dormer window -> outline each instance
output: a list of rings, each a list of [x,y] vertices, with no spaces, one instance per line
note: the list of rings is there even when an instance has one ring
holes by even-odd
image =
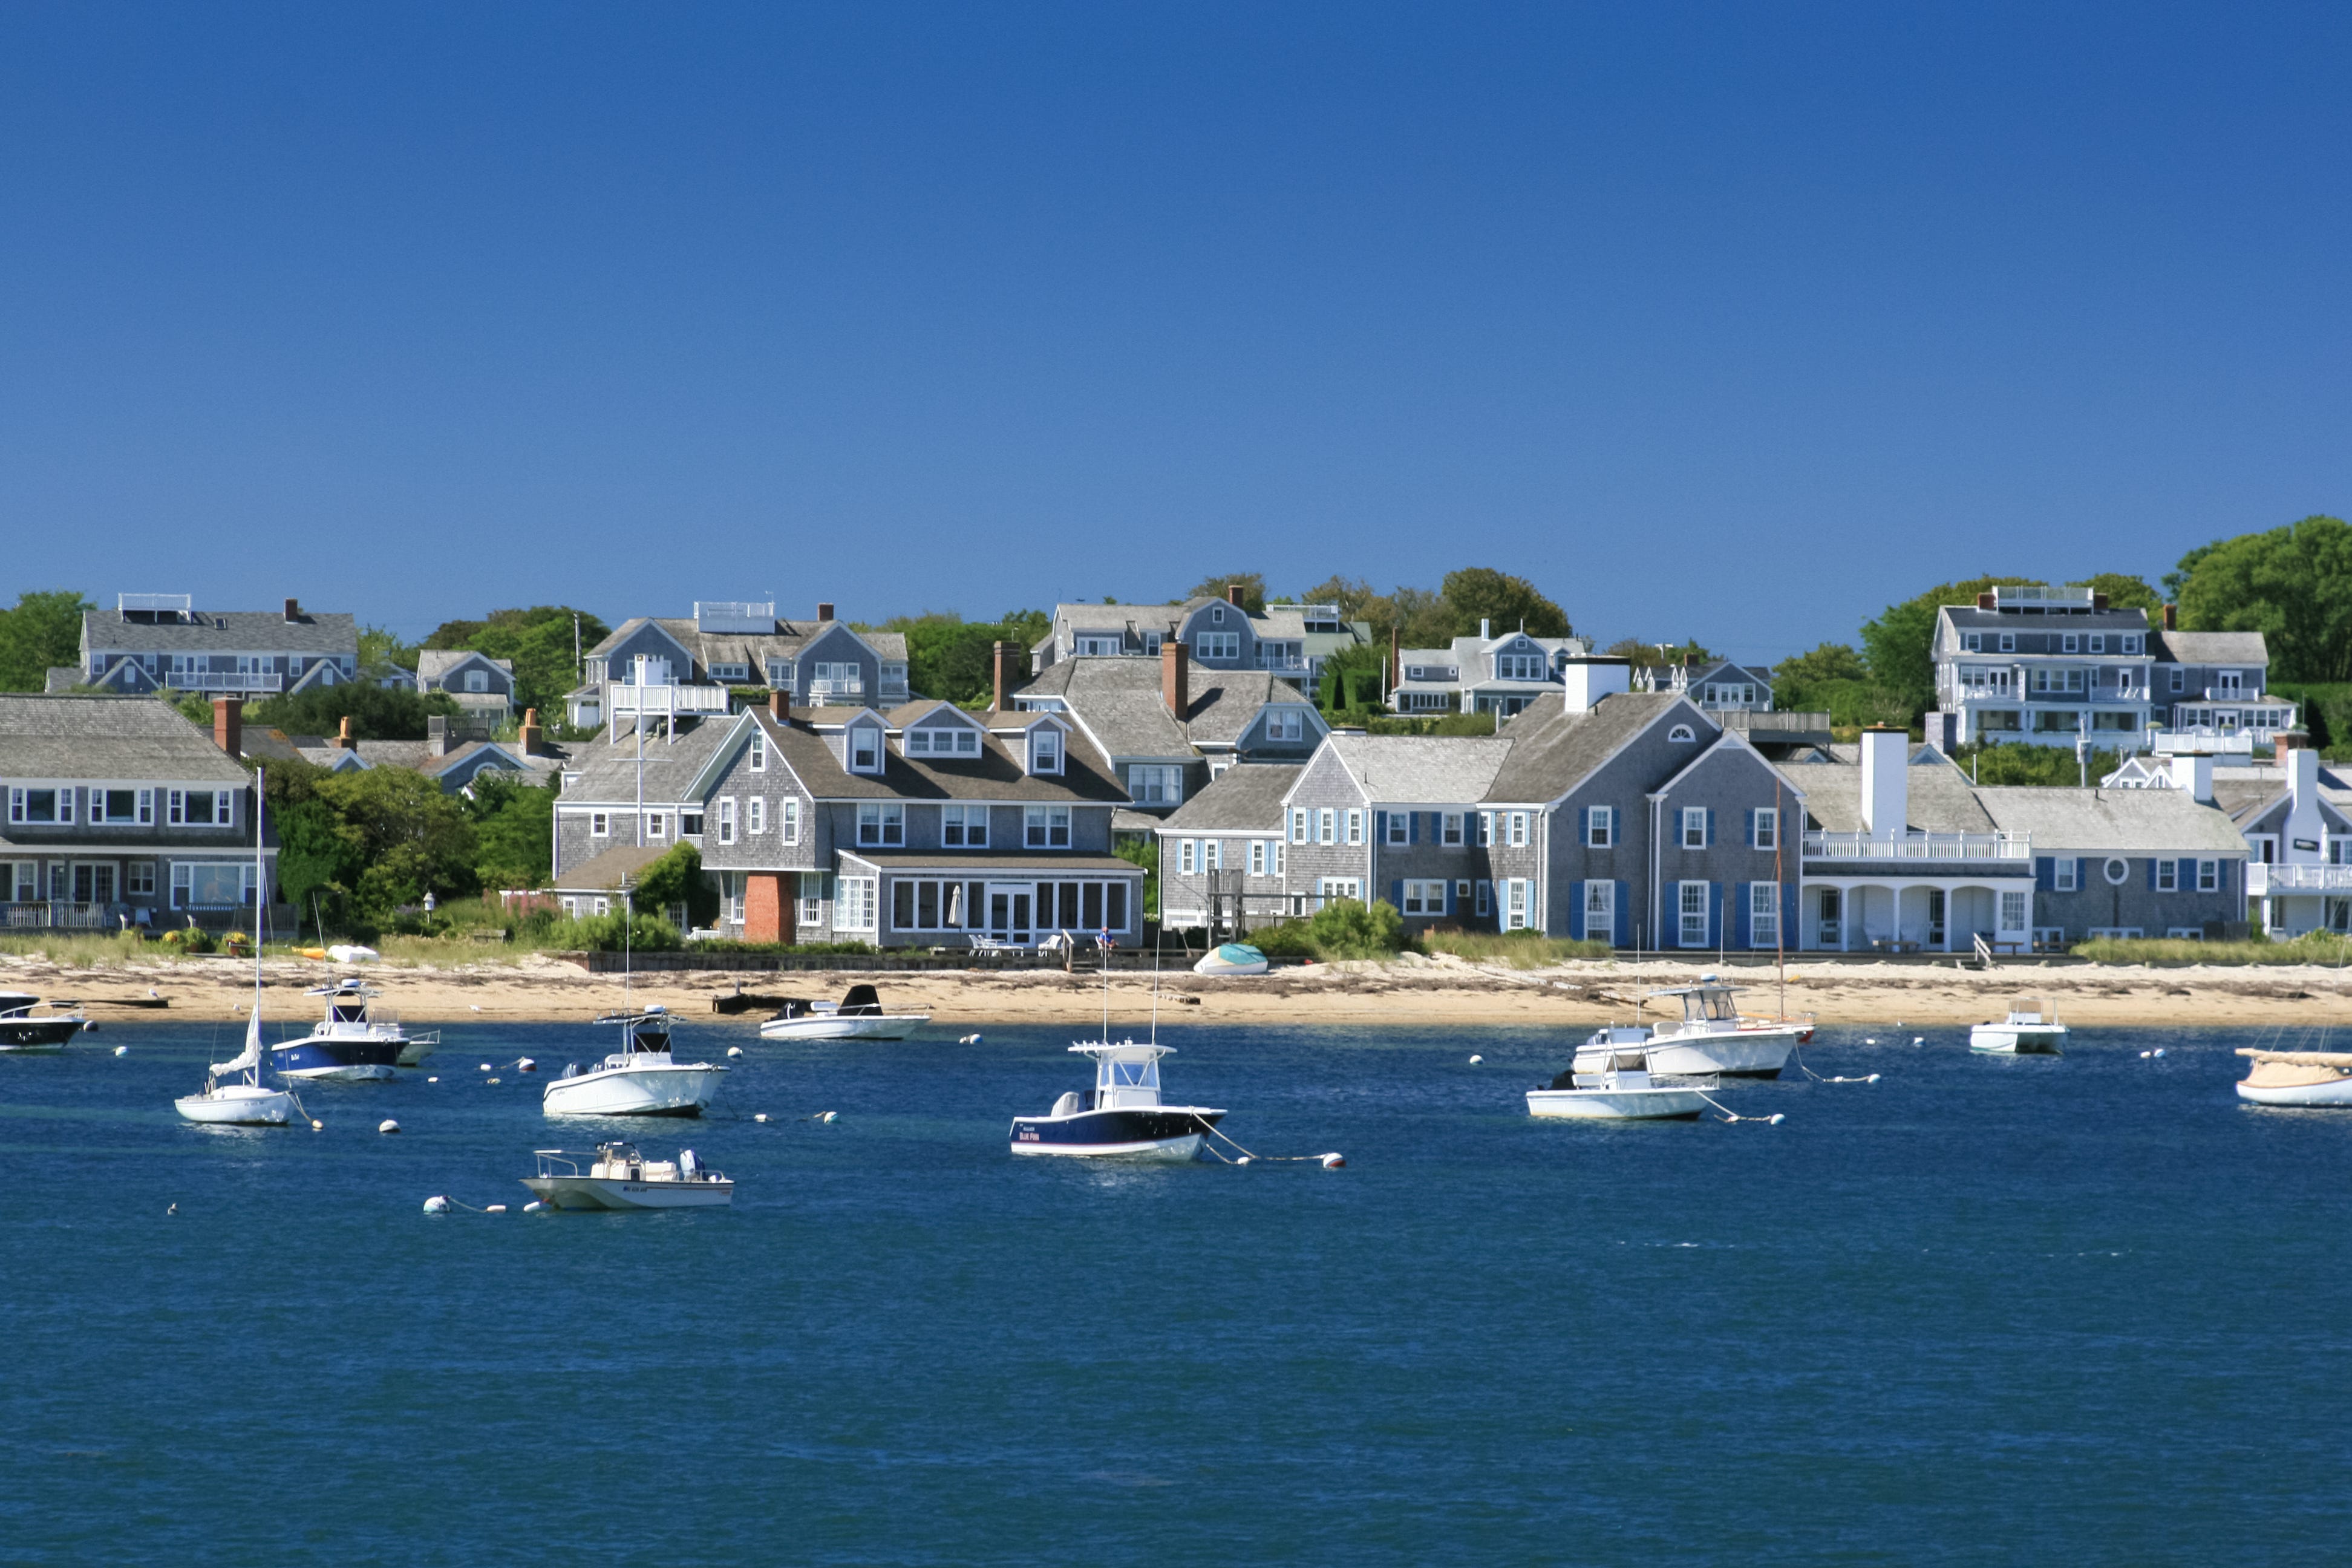
[[[1302,740],[1304,735],[1304,719],[1301,710],[1294,708],[1284,708],[1270,710],[1265,731],[1268,741],[1277,742],[1294,742]]]
[[[882,735],[878,729],[871,725],[861,725],[853,728],[848,733],[847,742],[850,772],[857,773],[878,773],[882,772]]]
[[[1216,624],[1222,625],[1224,619],[1224,609],[1223,605],[1213,606],[1212,620]]]
[[[766,677],[769,686],[777,689],[791,689],[793,678],[792,661],[787,659],[771,659],[766,662]]]
[[[1062,735],[1059,731],[1050,726],[1044,726],[1032,732],[1030,739],[1030,762],[1029,772],[1033,774],[1060,774],[1063,770]]]

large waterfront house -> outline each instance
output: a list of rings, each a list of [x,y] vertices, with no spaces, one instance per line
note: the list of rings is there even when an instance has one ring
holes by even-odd
[[[1062,713],[1108,763],[1142,817],[1156,818],[1173,811],[1234,763],[1305,761],[1329,733],[1328,722],[1297,687],[1269,671],[1196,668],[1183,642],[1166,641],[1156,657],[1087,654],[1059,659],[1013,696],[1016,710]],[[1148,832],[1157,822],[1134,819],[1133,827]]]
[[[1503,719],[1521,711],[1548,691],[1558,690],[1567,661],[1590,655],[1587,642],[1575,637],[1540,637],[1519,630],[1496,635],[1490,622],[1482,621],[1477,635],[1454,637],[1445,648],[1398,648],[1393,651],[1387,703],[1397,713],[1487,712]]]
[[[2294,707],[2264,696],[2268,651],[2260,633],[2180,633],[2171,606],[2153,628],[2144,609],[2117,609],[2088,587],[2033,585],[1989,589],[1973,605],[1939,607],[1931,646],[1938,710],[1929,717],[1928,738],[1946,749],[1985,741],[2074,745],[2079,736],[2102,748],[2154,742],[2164,750],[2204,750],[2219,736],[2242,736],[2242,750],[2293,725]]]
[[[1157,658],[1169,643],[1183,644],[1192,665],[1202,670],[1262,672],[1280,677],[1311,695],[1320,677],[1324,661],[1333,654],[1370,641],[1369,623],[1345,620],[1337,605],[1273,602],[1254,615],[1243,605],[1237,586],[1222,598],[1205,596],[1169,605],[1056,604],[1051,631],[1030,650],[1032,675],[1041,675],[1060,660],[1076,657],[1135,656]]]
[[[237,760],[240,717],[237,699],[216,700],[213,734],[152,696],[0,694],[0,794],[5,799],[5,820],[0,823],[0,922],[10,928],[42,927],[110,931],[250,923],[257,887],[275,887],[275,829],[262,847],[260,876],[256,875],[252,778]]]
[[[286,599],[280,612],[198,610],[190,595],[122,594],[114,609],[84,612],[78,666],[48,672],[51,690],[78,687],[142,695],[162,690],[259,698],[354,680],[359,675],[357,628],[352,614],[306,612],[294,598]]]
[[[626,620],[583,655],[583,683],[566,700],[573,725],[605,725],[615,738],[625,721],[640,714],[671,724],[731,711],[730,687],[784,693],[793,706],[895,706],[908,700],[908,658],[903,634],[859,632],[835,618],[832,604],[819,604],[814,621],[777,618],[772,602],[697,602],[691,619],[641,617]]]
[[[2271,935],[2290,939],[2316,929],[2352,932],[2352,776],[2326,763],[2298,731],[2277,736],[2274,755],[2258,758],[2187,752],[2129,759],[2101,782],[2106,790],[2173,792],[2218,806],[2241,837],[2248,920]]]

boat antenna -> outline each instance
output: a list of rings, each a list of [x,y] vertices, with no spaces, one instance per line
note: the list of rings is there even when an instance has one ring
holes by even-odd
[[[257,1049],[257,1058],[248,1069],[254,1087],[260,1088],[261,1079],[257,1048],[260,1041],[259,1024],[262,986],[262,950],[266,921],[267,889],[263,855],[266,781],[263,769],[257,764],[255,779],[255,837],[256,840],[255,878],[255,991],[250,1029]]]
[[[1150,1043],[1156,1047],[1157,1032],[1157,1017],[1160,990],[1160,970],[1161,944],[1164,938],[1164,931],[1155,928],[1153,941],[1154,960],[1152,973],[1152,984],[1150,1026]]]
[[[1786,819],[1781,806],[1782,779],[1776,765],[1773,770],[1775,784],[1775,825],[1774,831],[1775,862],[1774,897],[1779,907],[1775,910],[1777,1006],[1780,1017],[1784,1023],[1787,1018],[1785,997],[1785,921],[1781,917],[1784,910],[1782,845],[1786,828]]]

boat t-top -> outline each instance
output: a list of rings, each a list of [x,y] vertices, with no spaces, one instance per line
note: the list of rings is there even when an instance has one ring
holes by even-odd
[[[1969,1042],[1971,1050],[2005,1054],[2063,1054],[2067,1027],[2058,1020],[2056,1008],[2047,997],[2020,996],[2014,998],[2004,1021],[1977,1024],[1971,1026]]]
[[[761,1037],[767,1039],[857,1039],[900,1040],[929,1021],[929,1015],[885,1011],[876,987],[869,984],[852,984],[840,1003],[785,997],[779,1011],[761,1025]]]
[[[396,1013],[373,1005],[380,993],[353,977],[307,990],[304,994],[325,999],[324,1016],[308,1035],[278,1043],[271,1049],[274,1069],[283,1078],[311,1080],[356,1081],[394,1079],[396,1067],[420,1065],[438,1044],[438,1031],[411,1036],[405,1032]]]
[[[539,1171],[521,1183],[551,1208],[564,1210],[636,1210],[730,1205],[734,1184],[724,1173],[703,1167],[691,1149],[681,1150],[676,1161],[648,1161],[628,1142],[601,1143],[593,1154],[553,1149],[534,1151]]]
[[[671,1016],[663,1006],[652,1005],[642,1009],[604,1014],[593,1021],[598,1026],[617,1026],[622,1031],[622,1047],[592,1068],[572,1063],[543,1091],[543,1113],[549,1116],[698,1116],[715,1095],[725,1067],[706,1062],[681,1064],[674,1060],[670,1043]]]
[[[1679,999],[1684,1016],[1653,1027],[1648,1043],[1649,1071],[1668,1075],[1778,1079],[1792,1049],[1811,1037],[1812,1025],[1805,1019],[1773,1019],[1741,1015],[1734,999],[1738,989],[1706,974],[1696,985],[1653,990],[1646,995]],[[1575,1071],[1598,1072],[1612,1042],[1595,1037],[1578,1056]]]
[[[23,1053],[58,1051],[87,1026],[87,1018],[79,1013],[47,1013],[36,1016],[32,1010],[42,1004],[43,998],[32,994],[0,990],[0,1052]]]
[[[1654,1062],[1635,1043],[1621,1041],[1607,1047],[1605,1065],[1591,1072],[1572,1067],[1548,1085],[1529,1089],[1526,1095],[1529,1114],[1534,1117],[1602,1120],[1695,1120],[1703,1113],[1707,1091],[1718,1086],[1714,1076],[1695,1077],[1656,1072]],[[1578,1061],[1583,1061],[1588,1047],[1579,1051]]]
[[[1129,1040],[1115,1045],[1107,1041],[1074,1044],[1068,1050],[1095,1058],[1095,1085],[1090,1090],[1065,1092],[1046,1117],[1015,1117],[1011,1127],[1011,1149],[1013,1153],[1126,1157],[1187,1162],[1196,1157],[1207,1133],[1228,1113],[1223,1109],[1163,1104],[1160,1061],[1174,1048]]]

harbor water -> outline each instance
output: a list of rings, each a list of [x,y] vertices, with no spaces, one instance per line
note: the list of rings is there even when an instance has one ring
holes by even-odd
[[[1566,1065],[1567,1031],[1170,1027],[1169,1099],[1230,1108],[1225,1131],[1261,1153],[1344,1152],[1348,1164],[1130,1165],[1009,1156],[1006,1124],[1087,1080],[1067,1029],[989,1029],[983,1041],[763,1045],[749,1021],[685,1021],[681,1054],[747,1051],[701,1122],[549,1123],[520,1055],[555,1069],[605,1045],[581,1026],[450,1026],[429,1067],[395,1083],[299,1089],[324,1131],[207,1131],[180,1122],[171,1104],[236,1048],[235,1026],[109,1022],[62,1057],[0,1058],[0,1137],[13,1177],[0,1216],[8,1348],[0,1384],[0,1563],[2309,1563],[2345,1551],[2352,1433],[2339,1359],[2352,1347],[2352,1115],[2242,1108],[2231,1031],[2078,1029],[2064,1058],[1972,1058],[1957,1029],[1826,1030],[1805,1057],[1823,1075],[1881,1073],[1875,1085],[1790,1080],[1727,1090],[1724,1103],[1782,1123],[1538,1123],[1520,1095]],[[533,1150],[618,1136],[666,1159],[683,1142],[739,1183],[732,1210],[609,1215],[520,1214]],[[433,1194],[506,1215],[421,1213]]]

